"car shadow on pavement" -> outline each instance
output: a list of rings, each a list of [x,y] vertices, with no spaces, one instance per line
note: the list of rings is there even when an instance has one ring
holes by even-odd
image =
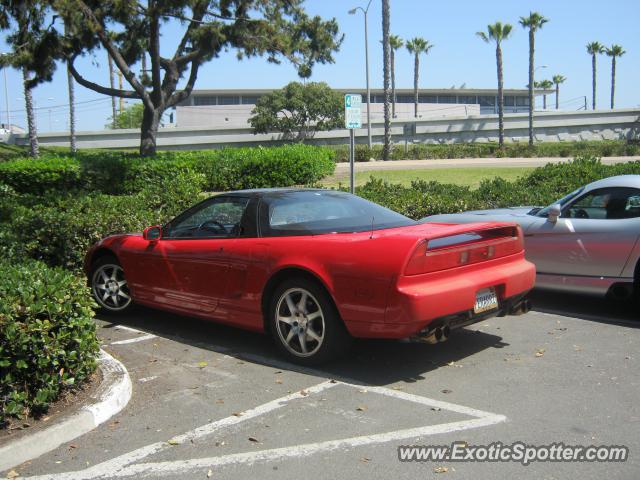
[[[591,321],[610,324],[615,324],[632,328],[640,328],[640,307],[631,301],[621,301],[611,300],[600,297],[562,292],[542,291],[535,290],[530,296],[533,310],[541,312],[566,316]]]
[[[461,329],[454,331],[448,341],[434,345],[404,341],[380,340],[356,340],[345,356],[331,363],[316,367],[302,367],[285,360],[279,355],[269,336],[242,330],[213,322],[164,312],[137,306],[132,313],[116,317],[99,315],[97,319],[108,322],[101,327],[107,329],[121,325],[131,327],[188,345],[232,356],[242,360],[297,372],[366,385],[386,385],[398,382],[414,382],[424,379],[426,374],[436,369],[461,360],[489,348],[502,348],[508,345],[499,336],[476,330]]]

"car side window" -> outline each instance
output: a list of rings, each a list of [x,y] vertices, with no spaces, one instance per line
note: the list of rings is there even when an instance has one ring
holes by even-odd
[[[241,234],[241,222],[249,200],[245,198],[235,197],[217,198],[203,204],[194,210],[186,212],[184,216],[176,218],[171,224],[167,237],[176,239],[185,238],[227,238],[236,237]]]
[[[624,219],[640,217],[640,190],[633,188],[615,187],[617,188],[607,188],[595,190],[584,195],[568,205],[563,211],[562,216],[568,218],[575,218],[605,220],[610,219]]]

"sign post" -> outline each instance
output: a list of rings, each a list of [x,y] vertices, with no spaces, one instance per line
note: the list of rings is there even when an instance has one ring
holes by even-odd
[[[349,151],[350,171],[350,191],[353,195],[355,188],[355,171],[354,167],[355,161],[355,129],[362,128],[361,115],[362,96],[359,94],[345,94],[344,98],[345,108],[345,128],[349,129],[350,133],[350,147]]]

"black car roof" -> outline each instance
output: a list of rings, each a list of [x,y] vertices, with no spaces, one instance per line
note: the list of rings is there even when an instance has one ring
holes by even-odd
[[[255,189],[239,190],[221,193],[217,195],[232,196],[243,196],[262,197],[270,195],[268,194],[281,193],[313,192],[324,192],[345,193],[339,191],[327,189],[315,188],[306,188],[284,187],[282,188],[265,188]]]

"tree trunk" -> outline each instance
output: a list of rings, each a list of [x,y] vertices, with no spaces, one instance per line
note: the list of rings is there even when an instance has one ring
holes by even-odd
[[[414,116],[417,120],[418,116],[418,110],[419,96],[418,92],[419,78],[419,52],[415,52],[414,69]]]
[[[29,85],[29,74],[27,69],[23,67],[22,71],[23,77],[24,93],[28,127],[28,134],[30,145],[30,156],[36,159],[39,155],[39,148],[35,116],[33,104],[32,91]]]
[[[383,160],[390,160],[391,144],[391,117],[390,113],[391,94],[389,86],[390,80],[390,9],[389,0],[382,0],[382,19],[383,41],[383,69],[384,105],[384,137]]]
[[[70,141],[70,150],[72,154],[76,154],[77,150],[76,139],[75,112],[75,100],[74,81],[72,75],[68,66],[67,67],[68,93],[69,97],[69,119]]]
[[[391,48],[390,50],[391,68],[391,77],[392,99],[392,118],[396,118],[396,97],[395,74],[395,49]]]
[[[559,88],[560,90],[559,84],[556,84],[555,101],[555,106],[556,110],[559,110]]]
[[[529,27],[529,32],[529,101],[529,146],[533,148],[534,142],[533,114],[535,105],[534,104],[534,64],[535,42],[535,37],[533,28]]]
[[[115,129],[117,128],[117,116],[116,97],[111,95],[112,105],[112,128]],[[113,61],[110,55],[107,53],[108,58],[109,76],[111,89],[115,88],[114,78],[114,74]]]
[[[612,55],[612,63],[611,84],[611,109],[614,109],[615,99],[615,92],[616,70],[616,57]]]
[[[143,114],[141,129],[141,140],[139,154],[144,157],[156,155],[156,139],[161,117],[163,112],[159,109],[151,110],[145,106]]]
[[[595,52],[592,56],[592,109],[596,111],[596,70],[596,56]]]
[[[503,67],[502,52],[500,43],[497,43],[496,52],[497,69],[498,87],[498,112],[499,134],[499,146],[502,148],[504,145],[504,105],[503,82]]]

